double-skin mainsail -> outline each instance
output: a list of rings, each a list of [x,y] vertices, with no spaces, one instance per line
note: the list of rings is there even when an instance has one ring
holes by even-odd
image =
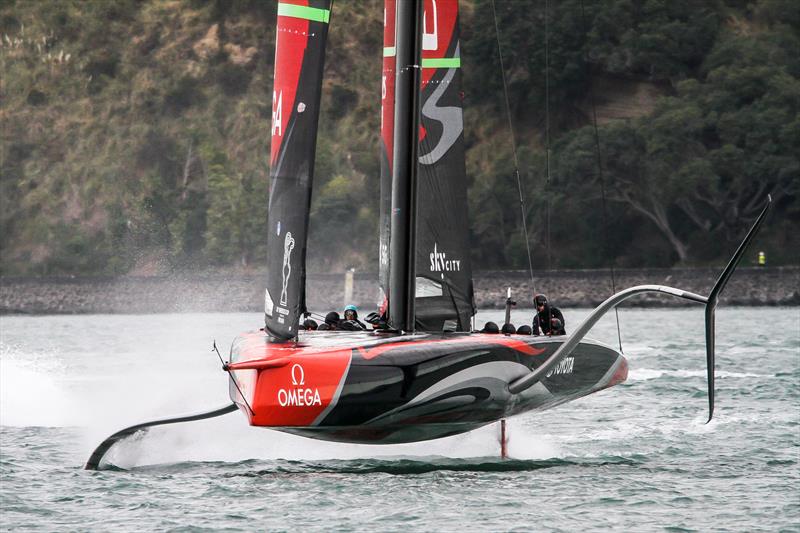
[[[413,280],[413,323],[391,316],[394,305],[389,305],[390,325],[407,330],[440,331],[444,328],[461,331],[469,330],[471,318],[475,313],[469,246],[463,128],[458,11],[458,0],[429,0],[407,1],[385,0],[384,21],[384,53],[382,91],[382,118],[380,280],[384,297],[390,296],[389,285],[398,283],[396,271],[401,270]],[[413,194],[416,203],[409,217],[397,217],[398,187],[401,198],[404,193]],[[409,223],[410,247],[392,247],[391,236],[398,233],[396,225]],[[416,74],[416,94],[404,95],[403,75]],[[416,146],[399,154],[393,140],[411,136]],[[416,163],[405,170],[415,175],[413,180],[406,180],[402,169],[392,163],[406,164],[404,157],[412,157]],[[398,41],[408,44],[417,56],[400,58]],[[408,260],[408,273],[395,262]],[[398,248],[407,250],[409,257],[398,253]],[[405,191],[397,185],[409,182]],[[400,297],[395,286],[395,299]],[[419,14],[423,3],[425,13]]]
[[[267,233],[267,284],[265,296],[265,329],[271,337],[281,340],[296,337],[301,316],[305,311],[306,248],[323,69],[331,0],[282,0],[278,6],[271,137],[270,172],[270,191]]]

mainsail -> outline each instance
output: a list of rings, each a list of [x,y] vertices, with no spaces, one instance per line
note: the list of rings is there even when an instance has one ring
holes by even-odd
[[[468,233],[468,224],[464,152],[458,11],[458,0],[425,0],[421,34],[422,58],[419,103],[419,121],[418,162],[416,172],[416,201],[414,259],[416,283],[414,307],[415,328],[427,331],[439,331],[446,325],[460,331],[470,330],[470,319],[475,313]],[[384,53],[382,87],[382,153],[381,164],[380,283],[384,297],[390,293],[390,261],[400,259],[390,257],[390,229],[395,117],[396,44],[396,0],[384,0]]]
[[[270,171],[271,182],[269,204],[267,244],[267,280],[265,298],[265,327],[271,337],[283,340],[296,337],[300,316],[305,310],[305,267],[307,235],[325,48],[330,14],[330,0],[284,0],[278,3],[278,13],[272,117]]]
[[[378,304],[384,306],[389,293],[389,255],[392,168],[394,124],[395,83],[395,30],[396,0],[384,0],[384,26],[383,59],[381,90],[381,147],[380,210],[379,269],[379,281],[381,293]]]
[[[425,0],[422,41],[422,70],[420,94],[420,122],[417,181],[416,288],[415,312],[417,329],[429,331],[441,330],[447,320],[458,331],[470,330],[470,319],[475,313],[469,243],[463,128],[458,7],[458,0]]]

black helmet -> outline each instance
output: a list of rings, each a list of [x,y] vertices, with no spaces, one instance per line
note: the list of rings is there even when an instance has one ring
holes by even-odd
[[[547,304],[547,297],[543,294],[536,294],[534,297],[534,304],[537,308],[540,305],[546,306]]]
[[[563,326],[563,325],[560,319],[554,317],[554,318],[551,319],[551,328],[555,330],[560,330]]]
[[[329,325],[327,323],[323,323],[319,325],[317,329],[320,331],[326,330],[330,330],[331,329]]]
[[[499,328],[497,324],[491,321],[487,321],[485,325],[481,332],[486,333],[495,334],[499,333]]]
[[[506,334],[512,334],[516,333],[516,329],[513,324],[507,323],[501,328],[501,333]]]
[[[328,313],[325,317],[325,323],[329,324],[330,325],[337,325],[340,320],[339,314],[337,312],[333,311]]]
[[[527,325],[523,325],[518,328],[516,333],[518,334],[527,335],[531,335],[532,333],[532,329],[531,327]]]
[[[318,329],[318,323],[314,320],[310,318],[306,318],[303,323],[303,329],[308,330],[314,330]]]

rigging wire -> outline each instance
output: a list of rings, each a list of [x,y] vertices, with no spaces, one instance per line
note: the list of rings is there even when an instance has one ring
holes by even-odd
[[[523,231],[526,247],[530,278],[532,286],[533,292],[536,293],[532,264],[532,260],[526,220],[524,199],[519,168],[515,136],[512,121],[504,63],[499,35],[499,30],[496,11],[495,0],[491,0],[494,22],[496,33],[496,39],[499,57],[504,93],[504,97],[509,130],[511,138],[516,180],[517,180],[520,209]]]
[[[592,113],[592,120],[596,158],[598,177],[600,183],[602,208],[602,217],[604,237],[604,245],[606,258],[610,256],[606,190],[604,177],[602,169],[602,161],[597,122],[596,104],[594,98],[593,85],[590,81],[588,94]],[[613,258],[609,259],[612,290],[612,294],[616,294],[616,278]],[[584,37],[588,35],[586,20],[584,1],[581,0],[580,4],[581,8],[581,18]],[[623,352],[618,308],[614,307],[620,352]],[[587,71],[589,68],[589,64],[587,59]]]

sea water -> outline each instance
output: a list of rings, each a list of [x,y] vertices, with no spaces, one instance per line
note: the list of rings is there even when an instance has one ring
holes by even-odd
[[[500,460],[497,424],[467,434],[424,443],[384,446],[325,443],[249,427],[239,411],[211,420],[151,429],[114,447],[108,457],[115,467],[93,473],[82,469],[93,447],[114,431],[138,422],[216,408],[228,403],[226,378],[211,347],[215,338],[224,356],[235,334],[260,327],[262,317],[255,314],[205,314],[0,317],[0,527],[5,530],[242,530],[564,531],[617,529],[634,531],[800,531],[800,308],[724,308],[717,315],[717,409],[708,425],[702,308],[685,309],[625,309],[620,312],[622,346],[631,366],[627,383],[544,412],[508,419],[510,460]],[[592,337],[618,347],[619,339],[613,313],[593,330]],[[589,310],[566,310],[567,329],[573,328]],[[502,320],[502,312],[479,313],[477,323]],[[531,310],[516,310],[513,322],[530,322]]]

